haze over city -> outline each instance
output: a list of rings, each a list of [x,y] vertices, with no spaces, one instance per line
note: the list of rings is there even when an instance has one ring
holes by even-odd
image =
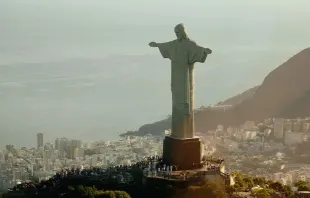
[[[163,42],[174,39],[173,27],[182,21],[187,27],[190,38],[213,50],[207,64],[195,64],[196,107],[213,104],[261,83],[268,73],[295,54],[308,46],[310,42],[309,11],[310,2],[305,0],[282,0],[249,2],[244,0],[228,1],[205,1],[201,0],[185,1],[166,1],[160,0],[147,2],[142,0],[122,1],[89,1],[75,0],[42,2],[38,0],[20,1],[0,1],[0,146],[11,142],[19,146],[35,145],[35,133],[44,133],[48,141],[63,135],[84,140],[105,139],[115,139],[121,133],[139,128],[143,124],[154,122],[164,118],[171,113],[170,72],[170,63],[160,57],[157,50],[148,48],[149,41]]]

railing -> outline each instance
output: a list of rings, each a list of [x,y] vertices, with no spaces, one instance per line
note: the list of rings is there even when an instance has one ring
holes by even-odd
[[[211,174],[209,173],[218,174],[219,174],[225,177],[229,176],[228,174],[222,173],[221,173],[219,168],[215,169],[210,169],[203,171],[198,171],[195,173],[189,174],[189,172],[184,171],[183,173],[175,174],[172,173],[174,172],[162,171],[145,171],[143,174],[144,177],[151,178],[158,178],[170,180],[193,180],[200,179],[206,176]]]
[[[206,162],[211,162],[215,163],[220,164],[224,162],[224,159],[217,159],[212,157],[208,157],[203,160],[204,164]]]

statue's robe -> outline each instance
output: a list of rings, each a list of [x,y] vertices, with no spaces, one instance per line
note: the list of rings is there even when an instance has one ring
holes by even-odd
[[[182,139],[187,138],[192,138],[194,135],[194,93],[193,95],[194,87],[193,70],[195,61],[196,62],[204,63],[208,55],[205,53],[205,48],[198,46],[195,42],[188,39],[180,40],[174,40],[169,42],[157,44],[163,58],[169,58],[171,61],[171,81],[172,103],[172,118],[171,137],[178,138]]]

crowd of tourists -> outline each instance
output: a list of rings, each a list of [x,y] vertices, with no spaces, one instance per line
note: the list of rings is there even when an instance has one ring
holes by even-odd
[[[131,165],[126,165],[112,166],[108,168],[102,168],[96,167],[88,168],[78,167],[80,168],[64,169],[59,171],[53,176],[47,180],[45,180],[38,182],[34,182],[22,183],[17,185],[8,191],[34,190],[37,191],[41,189],[52,188],[57,186],[62,179],[69,177],[100,177],[101,179],[110,177],[112,175],[116,175],[120,173],[129,173],[132,171],[140,171],[145,176],[151,176],[172,177],[172,171],[178,171],[178,166],[170,164],[165,164],[162,157],[155,155],[156,156],[146,157],[141,161]],[[209,159],[205,160],[204,167],[205,171],[214,170],[220,170],[220,163],[224,160],[220,159],[214,159]],[[185,179],[189,176],[187,172],[180,172],[177,177]],[[193,164],[193,169],[202,168],[201,165]],[[217,162],[215,164],[212,162]]]
[[[215,158],[211,156],[212,157],[205,158],[201,164],[197,164],[193,163],[192,166],[192,171],[178,171],[178,166],[174,165],[168,165],[163,162],[163,159],[155,156],[155,157],[148,158],[148,159],[144,161],[144,165],[143,169],[144,171],[144,175],[148,177],[162,177],[168,179],[179,179],[186,180],[190,178],[191,177],[202,176],[206,174],[210,171],[220,171],[221,165],[224,160],[221,158]],[[176,171],[178,172],[173,172]]]
[[[12,188],[7,190],[10,192],[13,191],[33,191],[37,193],[38,193],[39,190],[41,190],[55,187],[60,181],[63,178],[59,175],[54,175],[54,176],[47,180],[43,180],[39,182],[37,181],[33,181],[25,183],[18,184]]]
[[[55,175],[51,177],[47,180],[37,181],[33,181],[25,183],[18,184],[12,188],[8,189],[10,191],[20,191],[31,190],[38,191],[44,189],[56,187],[64,178],[73,177],[97,177],[106,178],[110,176],[111,174],[115,174],[123,172],[129,172],[132,170],[137,170],[142,172],[151,162],[153,163],[156,161],[160,162],[163,160],[158,156],[152,156],[132,165],[126,165],[112,166],[108,168],[104,168],[96,167],[88,168],[78,167],[80,168],[65,169],[58,171]],[[158,163],[157,167],[161,167],[160,163],[159,165]]]
[[[82,167],[73,169],[66,169],[58,171],[55,175],[51,177],[47,180],[37,181],[33,181],[25,183],[18,184],[12,188],[7,190],[12,191],[33,190],[41,190],[43,189],[56,187],[63,179],[68,177],[75,176],[98,176],[106,174],[107,169],[100,168],[94,167],[86,169]]]

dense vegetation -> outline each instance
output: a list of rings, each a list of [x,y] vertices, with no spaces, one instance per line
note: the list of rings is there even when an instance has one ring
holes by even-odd
[[[81,185],[77,186],[70,186],[68,187],[68,191],[65,197],[68,198],[130,198],[129,194],[123,191],[112,191],[106,190],[108,191],[103,190],[99,190],[94,187],[85,187]]]
[[[295,197],[294,193],[291,187],[291,186],[284,185],[279,182],[278,182],[267,180],[263,177],[253,177],[246,174],[243,174],[239,172],[232,172],[235,176],[235,182],[236,182],[234,186],[230,186],[226,188],[227,193],[230,195],[243,191],[248,192],[250,191],[252,196],[258,198],[279,197],[291,198]],[[298,191],[310,190],[310,189],[307,182],[303,181],[299,181],[294,184]]]
[[[168,188],[163,186],[159,188],[149,187],[144,187],[132,189],[130,190],[133,197],[158,197],[189,198],[193,197],[198,198],[203,198],[207,197],[212,198],[221,198],[238,197],[238,192],[248,192],[252,196],[256,198],[276,198],[280,197],[285,198],[291,198],[295,197],[294,193],[291,187],[282,184],[278,182],[267,180],[263,177],[254,177],[236,171],[232,173],[235,177],[235,182],[236,182],[234,186],[225,186],[225,184],[218,180],[208,180],[204,181],[200,184],[188,186],[187,188],[183,189]],[[107,197],[124,198],[130,197],[129,194],[119,191],[106,191],[98,190],[92,187],[84,187],[79,186],[75,187],[69,187],[69,193],[67,193],[68,197],[85,197],[87,194],[89,198],[103,197]],[[300,191],[310,190],[307,182],[303,181],[298,181],[293,185]]]
[[[129,197],[135,198],[146,197],[150,198],[154,197],[169,198],[188,198],[193,197],[198,198],[202,198],[206,197],[211,198],[235,198],[240,197],[240,192],[244,192],[256,198],[291,198],[295,197],[292,188],[289,186],[284,185],[278,182],[267,180],[263,177],[255,177],[235,171],[231,173],[235,176],[235,186],[228,186],[218,180],[207,180],[199,184],[191,185],[186,188],[177,188],[165,183],[158,185],[153,185],[145,186],[138,182],[136,184],[129,186],[121,186],[116,183],[103,184],[102,181],[81,179],[82,180],[70,180],[70,179],[63,181],[63,185],[56,189],[39,192],[36,197],[42,197],[46,198],[51,197],[57,197],[61,196],[67,198],[131,198]],[[299,181],[294,184],[298,191],[309,191],[310,189],[308,183],[304,181]],[[19,192],[20,196],[15,194],[14,197],[33,197],[33,194],[28,194],[24,192]]]
[[[229,196],[228,195],[225,189],[225,185],[219,181],[215,181],[217,180],[213,181],[204,181],[201,185],[195,186],[189,186],[188,188],[176,191],[174,198],[193,198],[191,197],[199,198],[203,198],[207,197],[214,198],[226,198]]]

